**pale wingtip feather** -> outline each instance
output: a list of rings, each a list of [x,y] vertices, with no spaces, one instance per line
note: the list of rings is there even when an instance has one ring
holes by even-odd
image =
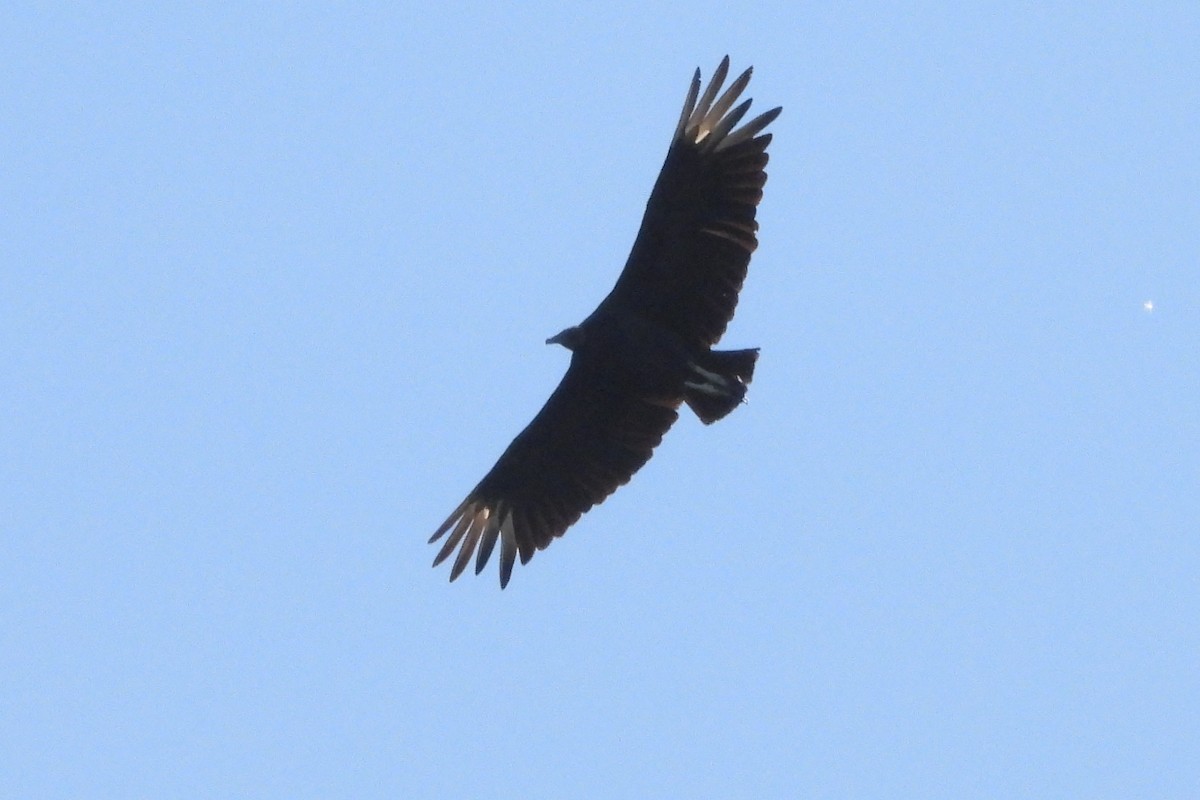
[[[699,127],[696,141],[703,139],[707,132],[703,129],[703,123],[707,117],[713,101],[725,80],[728,74],[729,62],[729,56],[726,55],[710,78],[708,86],[698,101],[687,126],[688,130]]]
[[[757,116],[741,128],[733,132],[715,146],[718,151],[733,147],[753,138],[778,117],[782,111],[782,107],[777,107]]]

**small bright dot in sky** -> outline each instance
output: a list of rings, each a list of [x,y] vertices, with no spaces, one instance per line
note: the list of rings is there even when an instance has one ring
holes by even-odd
[[[1151,312],[1154,310],[1154,304],[1152,300],[1146,300],[1143,304],[1144,311]]]

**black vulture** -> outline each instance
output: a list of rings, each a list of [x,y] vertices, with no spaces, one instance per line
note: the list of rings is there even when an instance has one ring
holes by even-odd
[[[736,128],[752,103],[749,99],[733,107],[751,79],[749,68],[718,97],[730,64],[725,56],[702,95],[699,69],[695,72],[663,166],[649,198],[639,232],[625,266],[612,291],[584,321],[546,340],[572,350],[570,365],[561,382],[532,422],[517,436],[486,475],[430,538],[430,544],[450,532],[434,561],[436,567],[458,548],[449,579],[458,578],[476,552],[475,573],[482,571],[499,540],[501,588],[507,585],[518,554],[523,564],[629,479],[649,458],[685,402],[705,425],[722,418],[743,401],[759,350],[713,351],[734,312],[757,238],[756,208],[762,196],[771,134],[762,132],[782,111],[777,107]]]

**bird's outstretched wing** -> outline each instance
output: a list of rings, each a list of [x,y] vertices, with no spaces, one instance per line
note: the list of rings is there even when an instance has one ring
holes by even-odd
[[[643,466],[677,417],[675,409],[652,404],[627,395],[574,362],[537,416],[514,440],[483,479],[429,539],[431,543],[450,533],[434,561],[436,567],[458,548],[449,579],[454,580],[463,571],[476,551],[475,574],[483,570],[496,544],[500,542],[500,584],[506,587],[518,553],[523,564],[573,524],[585,511],[604,500]]]
[[[752,104],[749,99],[733,107],[750,80],[752,69],[747,69],[718,97],[728,72],[729,60],[725,56],[701,97],[699,69],[694,75],[667,157],[651,194],[635,243],[617,283],[596,312],[613,305],[638,312],[664,325],[694,346],[710,347],[719,340],[732,317],[757,239],[756,209],[766,180],[767,148],[772,135],[761,133],[782,111],[777,106],[735,129]]]

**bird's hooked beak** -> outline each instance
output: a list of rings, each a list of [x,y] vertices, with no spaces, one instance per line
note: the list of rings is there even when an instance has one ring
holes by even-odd
[[[581,332],[577,326],[573,326],[566,329],[551,337],[546,340],[546,344],[559,344],[573,351],[579,342]]]

